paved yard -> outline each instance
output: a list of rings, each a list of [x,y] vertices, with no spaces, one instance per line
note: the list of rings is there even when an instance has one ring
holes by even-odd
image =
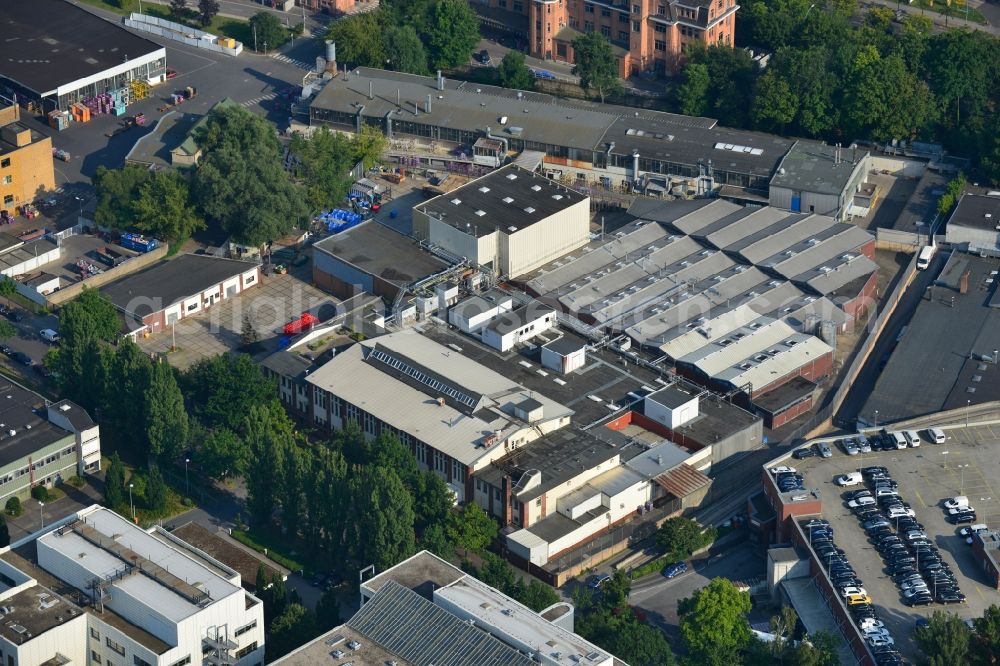
[[[263,356],[277,349],[283,326],[306,310],[311,310],[325,304],[338,304],[337,299],[310,284],[311,261],[292,270],[289,274],[265,276],[259,285],[232,299],[224,301],[193,317],[184,319],[177,323],[173,332],[168,330],[138,341],[140,348],[149,353],[165,354],[171,365],[185,370],[200,359],[235,350],[240,344],[240,336],[245,316],[249,316],[260,338],[260,348],[255,356]],[[170,352],[171,344],[176,344],[177,351]]]
[[[849,458],[837,448],[831,459],[812,458],[791,462],[804,475],[806,488],[820,488],[823,500],[823,514],[834,528],[837,545],[845,550],[848,558],[862,579],[880,616],[890,629],[898,647],[908,656],[914,656],[916,649],[912,634],[916,618],[943,609],[965,618],[981,616],[987,606],[1000,602],[1000,593],[988,587],[968,545],[956,534],[957,528],[946,522],[940,504],[944,499],[960,494],[966,494],[977,513],[977,521],[996,527],[1000,526],[1000,463],[994,450],[1000,440],[1000,426],[982,426],[969,429],[947,430],[948,440],[944,445],[923,444],[918,448],[858,455]],[[969,600],[966,604],[947,606],[932,605],[912,609],[904,605],[897,586],[884,572],[884,561],[867,538],[859,522],[841,501],[841,490],[832,481],[835,476],[870,465],[884,465],[899,485],[899,493],[914,509],[916,516],[957,576],[960,587]]]

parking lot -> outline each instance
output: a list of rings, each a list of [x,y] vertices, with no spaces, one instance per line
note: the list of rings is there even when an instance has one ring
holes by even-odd
[[[972,554],[971,547],[956,532],[961,527],[946,522],[941,504],[946,498],[965,494],[976,513],[976,523],[985,523],[992,528],[1000,527],[1000,497],[994,489],[1000,488],[1000,464],[994,450],[1000,439],[1000,425],[946,430],[947,439],[944,444],[931,444],[924,439],[920,447],[847,456],[839,446],[833,446],[833,456],[829,458],[812,457],[791,462],[805,478],[804,487],[820,489],[823,500],[823,515],[833,526],[837,546],[842,548],[872,598],[872,604],[905,656],[914,657],[916,650],[912,635],[916,619],[942,609],[965,618],[980,617],[987,606],[1000,602],[1000,593],[986,585],[986,579]],[[911,608],[903,603],[899,588],[885,571],[885,563],[855,517],[841,499],[845,489],[834,484],[836,477],[868,466],[884,466],[895,483],[902,500],[910,504],[918,522],[923,524],[927,537],[939,550],[941,558],[953,571],[967,603],[944,606],[936,604]],[[860,484],[850,490],[865,488]]]

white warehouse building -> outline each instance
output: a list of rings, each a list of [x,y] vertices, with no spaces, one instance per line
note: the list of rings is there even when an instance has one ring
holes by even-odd
[[[0,605],[6,613],[0,631],[0,648],[7,657],[6,663],[21,666],[41,666],[49,664],[109,664],[127,666],[180,666],[190,664],[253,666],[264,663],[264,630],[263,603],[242,589],[240,574],[157,526],[147,531],[108,509],[94,505],[53,524],[40,536],[34,535],[0,552]]]
[[[589,197],[545,177],[512,164],[413,207],[413,231],[418,238],[477,265],[489,267],[500,275],[515,278],[536,269],[590,242]]]

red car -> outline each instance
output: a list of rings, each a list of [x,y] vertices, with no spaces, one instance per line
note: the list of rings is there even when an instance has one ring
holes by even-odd
[[[166,69],[166,78],[169,79],[175,78],[178,74],[175,70],[170,69]]]
[[[297,319],[285,325],[283,329],[283,334],[287,336],[294,335],[312,329],[316,324],[320,323],[318,318],[309,312],[305,312]]]

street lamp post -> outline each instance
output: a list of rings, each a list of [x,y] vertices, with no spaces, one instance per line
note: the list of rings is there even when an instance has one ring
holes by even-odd
[[[44,528],[44,513],[43,515],[44,503],[41,501],[39,501],[40,515],[41,527]]]
[[[969,412],[971,405],[971,399],[967,399],[966,420],[965,418],[966,422],[965,426],[967,430],[969,426]]]
[[[874,419],[875,423],[874,426],[877,431],[878,425],[878,416],[879,412],[876,408],[874,411]]]
[[[129,483],[129,489],[130,507],[132,515],[133,523],[136,517],[135,512],[132,491],[134,483]]]
[[[82,218],[82,206],[83,198],[79,196],[74,196],[74,198],[78,201],[79,207],[79,218]]]
[[[190,459],[186,457],[184,463],[185,461],[185,473],[186,495],[190,496],[189,480],[188,473],[188,466]]]

